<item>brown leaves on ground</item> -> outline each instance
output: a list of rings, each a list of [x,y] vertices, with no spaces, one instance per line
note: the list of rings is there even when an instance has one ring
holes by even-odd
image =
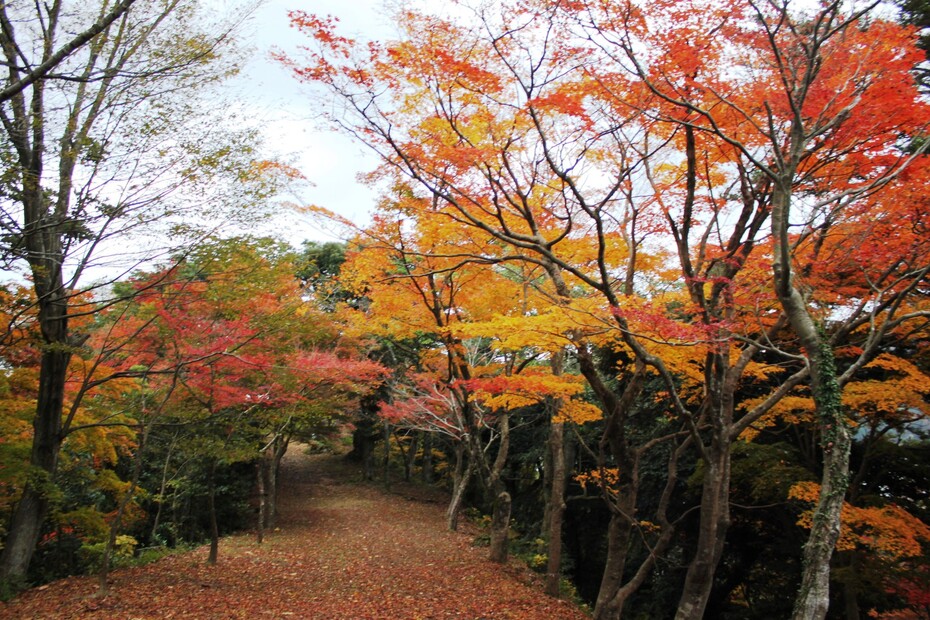
[[[247,534],[222,540],[218,565],[206,566],[206,549],[165,558],[150,565],[113,572],[109,597],[95,599],[96,579],[86,577],[65,579],[28,592],[0,608],[0,616],[14,618],[89,618],[106,619],[195,618],[304,618],[316,620],[509,620],[582,620],[588,616],[566,602],[545,596],[517,565],[499,566],[486,561],[486,549],[472,547],[472,536],[444,531],[443,504],[410,499],[384,492],[374,486],[350,483],[352,472],[337,457],[305,456],[295,446],[284,460],[280,528],[259,545]]]

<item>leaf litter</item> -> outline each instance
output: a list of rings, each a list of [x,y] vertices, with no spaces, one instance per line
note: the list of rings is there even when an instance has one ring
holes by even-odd
[[[260,546],[249,533],[222,538],[217,566],[206,565],[207,548],[167,557],[148,565],[113,571],[108,597],[96,598],[96,577],[71,577],[26,592],[9,603],[0,604],[0,617],[23,619],[181,619],[294,618],[320,620],[583,620],[589,617],[571,603],[546,596],[536,575],[516,561],[504,566],[487,561],[487,550],[473,546],[474,532],[449,532],[445,529],[443,497],[420,487],[395,485],[390,493],[378,485],[358,482],[360,475],[342,457],[304,454],[298,445],[291,448],[282,467],[278,530],[268,533]]]

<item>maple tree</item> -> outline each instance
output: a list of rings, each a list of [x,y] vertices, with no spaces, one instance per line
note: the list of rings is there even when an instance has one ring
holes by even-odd
[[[386,411],[386,418],[403,419],[409,428],[439,430],[453,439],[457,456],[452,495],[448,511],[449,527],[456,528],[462,498],[471,476],[478,473],[493,490],[500,503],[510,503],[499,476],[507,457],[509,439],[508,410],[501,411],[494,415],[475,399],[469,382],[475,379],[479,361],[469,350],[466,337],[456,329],[459,323],[482,320],[495,309],[519,308],[519,285],[501,274],[472,268],[453,258],[437,258],[437,248],[483,243],[481,239],[457,238],[454,230],[440,221],[420,222],[416,230],[408,231],[394,213],[404,211],[420,201],[416,196],[403,193],[395,203],[384,204],[384,213],[358,241],[361,247],[350,255],[340,277],[341,283],[369,299],[361,319],[366,332],[400,339],[421,332],[434,334],[443,356],[438,358],[436,350],[426,350],[417,365],[434,373],[434,379],[419,379],[413,382],[419,391],[409,403]],[[509,509],[499,518],[499,528],[506,530],[509,524]],[[497,455],[491,462],[487,456],[489,445],[496,442]],[[491,428],[487,446],[481,437]],[[496,554],[500,559],[507,554],[500,549]]]
[[[307,300],[289,249],[265,240],[238,238],[201,245],[172,267],[140,274],[116,287],[124,300],[86,318],[89,337],[80,356],[73,356],[65,395],[69,408],[63,418],[61,462],[55,479],[45,491],[51,497],[63,497],[50,520],[54,531],[39,545],[42,554],[68,553],[61,539],[77,540],[85,561],[100,567],[100,591],[106,594],[110,564],[121,543],[146,539],[145,524],[151,518],[151,536],[170,531],[183,538],[184,532],[161,515],[170,487],[207,500],[207,528],[216,551],[221,518],[229,528],[236,522],[218,514],[218,499],[228,504],[238,498],[216,497],[220,485],[227,485],[238,463],[256,463],[259,478],[267,484],[260,527],[274,524],[277,468],[291,438],[332,433],[340,415],[381,382],[385,369],[366,359],[354,342],[339,335],[340,326]],[[38,336],[29,297],[8,296],[11,342],[2,357],[15,370],[14,382],[23,385],[6,394],[22,400],[22,406],[8,409],[2,423],[16,425],[20,410],[27,420],[35,385],[15,377],[27,378],[37,363]],[[20,498],[22,477],[4,475],[11,491],[3,496],[5,507]],[[4,461],[21,468],[23,446],[4,446]],[[10,433],[28,443],[31,438],[25,427]],[[92,484],[98,488],[95,493],[80,491]],[[69,561],[72,570],[80,570],[80,562]],[[129,472],[125,482],[115,472]],[[168,452],[159,454],[167,438]],[[248,485],[234,493],[249,493]],[[127,530],[137,538],[122,535]]]
[[[355,398],[375,388],[384,370],[377,364],[359,357],[348,342],[334,348],[336,326],[307,304],[290,256],[266,241],[235,238],[201,246],[185,262],[165,272],[145,275],[136,284],[142,291],[132,297],[133,320],[120,319],[117,327],[131,345],[119,349],[122,366],[171,386],[165,397],[167,406],[201,428],[205,436],[199,451],[209,457],[206,464],[211,536],[211,562],[215,562],[219,534],[215,506],[215,477],[217,465],[258,459],[258,476],[272,496],[270,506],[262,496],[262,528],[274,520],[275,473],[292,435],[320,430],[313,422],[349,407]]]
[[[631,181],[626,175],[614,186],[589,188],[574,185],[568,171],[595,151],[584,146],[568,157],[577,157],[574,164],[563,159],[570,143],[554,137],[557,146],[549,148],[546,135],[556,125],[535,125],[540,147],[549,159],[537,160],[537,169],[525,177],[515,178],[510,169],[508,150],[501,151],[497,145],[475,146],[469,143],[470,135],[456,124],[464,112],[440,110],[439,126],[428,117],[411,138],[423,145],[423,138],[433,132],[428,146],[437,150],[421,156],[413,142],[402,142],[396,136],[396,120],[392,114],[390,132],[375,113],[363,118],[384,139],[387,159],[392,160],[391,149],[399,153],[399,161],[410,167],[407,172],[440,199],[439,217],[421,214],[420,221],[438,220],[469,224],[484,234],[529,251],[520,252],[516,259],[538,263],[548,275],[557,296],[572,299],[571,286],[588,286],[601,296],[577,301],[575,321],[593,311],[602,314],[596,327],[590,327],[596,332],[615,319],[620,319],[624,342],[641,361],[647,360],[661,371],[670,385],[680,411],[691,417],[677,396],[674,379],[663,360],[649,352],[619,312],[611,312],[604,305],[619,308],[632,295],[632,275],[637,267],[648,265],[649,255],[639,249],[638,259],[624,263],[631,253],[618,255],[614,248],[638,247],[636,227],[643,222],[632,217],[619,218],[603,210],[593,196],[623,194]],[[625,443],[622,419],[628,414],[641,387],[642,370],[630,373],[630,380],[622,398],[617,398],[605,384],[590,360],[589,345],[582,341],[578,346],[582,371],[613,418],[601,445],[609,447],[614,458],[625,460],[623,474],[635,478],[636,462],[642,454]],[[604,572],[605,581],[596,613],[615,614],[623,599],[611,601],[621,589],[620,581],[627,545],[638,522],[627,517],[636,503],[636,489],[624,480],[622,495],[611,498],[616,509],[611,534],[611,557]],[[441,74],[442,68],[431,65],[429,60],[438,54],[431,46],[457,40],[451,33],[441,40],[436,39],[440,24],[431,22],[431,29],[410,27],[412,32],[430,32],[429,41],[419,41],[386,52],[392,58],[391,72],[399,72],[401,59],[412,74],[421,71],[428,73],[422,80],[438,80],[457,96],[463,74],[453,80]],[[509,113],[498,126],[504,127],[501,139],[502,149],[513,149],[513,156],[519,162],[524,134],[534,132],[535,114],[553,112],[552,122],[567,120],[563,110],[553,104],[553,100],[539,101],[539,108],[534,107],[538,93],[527,92],[529,110],[515,117]],[[461,88],[463,105],[471,113],[471,96],[487,87],[482,80],[494,79],[486,72],[487,56],[493,56],[493,49],[469,59],[464,69],[473,69],[479,85]],[[658,326],[672,329],[656,335],[661,340],[703,338],[701,333],[667,319]],[[652,331],[644,325],[655,324],[659,316],[654,307],[643,306],[636,299],[630,305],[631,314],[638,313],[637,329]],[[562,193],[550,212],[546,202],[534,200],[534,193],[556,192],[545,188],[548,182],[562,187]],[[627,295],[623,298],[615,294],[613,273],[618,260],[627,275]],[[628,596],[651,570],[652,560],[648,560],[620,597]],[[587,239],[570,235],[572,225],[598,232]],[[658,542],[659,549],[670,542],[673,528],[666,518],[667,526]],[[683,429],[655,442],[647,442],[646,450],[659,443],[688,435]],[[711,488],[727,489],[725,476],[710,476],[717,486]],[[472,116],[485,122],[494,117],[479,110]],[[475,260],[507,260],[471,252]],[[565,133],[583,132],[584,118]],[[317,27],[324,31],[326,25],[309,21],[308,28]],[[580,333],[578,324],[562,333]],[[629,206],[629,214],[635,213],[639,205]],[[616,164],[616,160],[606,160],[606,167]],[[449,171],[449,162],[461,164]],[[669,489],[674,487],[674,478],[669,479]],[[489,190],[482,190],[480,184],[487,183]],[[477,178],[467,174],[476,169]],[[353,92],[345,96],[352,103]],[[476,168],[470,168],[474,156]],[[511,133],[510,125],[519,127]],[[465,254],[459,247],[457,256]],[[473,180],[478,186],[466,185]],[[538,70],[541,76],[547,69]]]
[[[324,86],[340,107],[333,121],[361,139],[384,159],[380,175],[394,186],[410,184],[427,195],[404,211],[416,226],[448,231],[453,225],[471,230],[468,239],[494,239],[489,248],[466,244],[416,251],[417,260],[534,264],[548,276],[551,298],[574,314],[573,343],[581,369],[605,411],[604,457],[620,464],[618,487],[605,495],[615,508],[609,558],[594,616],[615,617],[670,542],[675,520],[662,515],[670,496],[664,495],[653,551],[628,584],[620,583],[634,521],[637,463],[657,443],[673,442],[667,489],[674,489],[677,458],[694,449],[704,465],[698,541],[684,581],[678,614],[681,619],[703,615],[729,523],[729,475],[732,443],[797,386],[812,381],[820,415],[827,476],[838,491],[825,490],[822,526],[836,525],[837,496],[842,499],[847,436],[838,391],[878,354],[878,345],[902,324],[925,315],[906,301],[926,276],[924,255],[906,239],[899,246],[873,226],[882,203],[907,194],[906,164],[923,165],[901,147],[901,133],[919,134],[924,114],[907,76],[916,59],[908,48],[910,31],[877,18],[858,26],[867,10],[844,14],[839,3],[828,3],[812,15],[748,3],[710,8],[662,2],[649,5],[578,3],[502,5],[497,13],[476,11],[477,27],[407,11],[400,15],[404,39],[361,50],[329,21],[297,12],[293,22],[314,40],[305,65],[289,61],[298,77]],[[636,405],[645,372],[658,374],[679,428],[635,447],[625,428]],[[855,239],[859,248],[872,231],[883,241],[874,266],[855,265],[859,287],[837,287],[843,280],[821,270],[829,251]],[[824,602],[823,585],[807,578],[822,575],[832,544],[828,530],[817,527],[812,535],[798,614]],[[620,390],[610,387],[598,373],[587,338],[610,330],[629,361]],[[833,348],[855,342],[861,353],[832,378]],[[750,408],[738,404],[747,380],[767,390]],[[772,353],[806,361],[788,373],[761,358]],[[866,44],[874,52],[867,68],[847,60]],[[809,288],[817,310],[809,311],[797,283],[801,277]],[[815,324],[842,313],[843,321],[828,321],[829,336],[820,336]],[[776,346],[789,326],[802,343]],[[801,235],[788,234],[798,215],[807,219]],[[811,198],[792,211],[792,195]],[[669,277],[681,280],[682,287],[662,286]],[[778,244],[764,241],[770,229]]]
[[[916,63],[911,31],[880,19],[865,19],[877,4],[850,6],[832,1],[809,13],[788,6],[747,3],[737,8],[742,14],[700,15],[721,28],[701,26],[678,7],[656,7],[653,20],[671,19],[695,26],[660,32],[638,16],[618,27],[611,9],[583,24],[604,34],[600,47],[632,64],[633,71],[668,108],[668,118],[689,130],[715,135],[746,158],[772,185],[764,191],[771,203],[773,285],[784,313],[801,344],[810,372],[824,450],[823,480],[817,518],[805,551],[802,585],[796,603],[795,618],[823,618],[828,606],[829,560],[839,532],[839,516],[848,476],[849,432],[841,401],[841,388],[870,359],[889,329],[913,315],[897,312],[902,301],[924,277],[926,265],[920,257],[900,272],[895,269],[898,258],[886,263],[880,280],[867,286],[847,309],[850,317],[825,336],[822,315],[810,309],[811,289],[833,291],[832,283],[816,283],[806,276],[815,273],[801,256],[805,250],[820,253],[826,237],[842,231],[847,218],[866,216],[877,192],[895,179],[916,155],[900,148],[900,135],[921,133],[926,115],[915,86],[904,88]],[[860,357],[841,372],[837,369],[833,348],[849,331],[866,322],[871,324]],[[746,75],[729,75],[722,65],[725,58],[745,69]],[[807,227],[799,235],[790,231],[799,221]],[[911,260],[907,245],[895,249]],[[695,38],[698,32],[714,32],[711,38]],[[877,310],[862,302],[863,298],[878,302]],[[867,62],[860,54],[867,46],[871,54]],[[695,46],[702,49],[696,64]]]

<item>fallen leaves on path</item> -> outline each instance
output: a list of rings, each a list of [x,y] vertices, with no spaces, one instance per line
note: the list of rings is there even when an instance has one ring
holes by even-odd
[[[26,593],[0,608],[2,618],[161,619],[294,618],[320,620],[582,620],[588,617],[568,603],[545,596],[517,565],[501,566],[486,561],[486,549],[472,547],[472,536],[445,531],[442,504],[409,499],[368,485],[352,483],[346,465],[335,457],[305,456],[294,448],[285,460],[282,485],[280,530],[268,536],[261,546],[246,534],[222,539],[219,564],[206,566],[206,549],[165,558],[153,564],[114,572],[108,598],[94,598],[96,583],[92,577],[72,577]]]

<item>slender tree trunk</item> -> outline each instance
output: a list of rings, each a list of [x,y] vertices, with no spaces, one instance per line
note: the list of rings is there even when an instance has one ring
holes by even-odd
[[[803,552],[802,579],[793,614],[793,620],[822,620],[826,615],[829,605],[830,563],[835,546],[840,534],[842,507],[848,486],[850,449],[851,439],[841,401],[841,392],[837,379],[833,351],[824,343],[820,343],[820,355],[809,355],[815,403],[817,410],[824,460],[819,501],[812,520],[812,528]]]
[[[404,457],[404,478],[405,482],[410,482],[412,478],[412,474],[418,448],[419,436],[415,433],[411,433],[409,436],[411,440],[408,445]]]
[[[390,465],[391,443],[391,428],[389,422],[384,422],[382,428],[382,433],[384,444],[384,448],[382,461],[383,477],[383,481],[385,489],[390,489]]]
[[[814,513],[812,528],[803,552],[801,584],[795,602],[792,620],[822,620],[826,615],[829,605],[829,586],[830,562],[840,531],[840,517],[849,479],[850,434],[842,403],[833,350],[814,322],[805,299],[794,285],[789,227],[791,200],[791,185],[795,168],[789,167],[778,181],[772,199],[772,227],[774,243],[773,270],[776,293],[793,331],[800,341],[810,366],[811,384],[824,460],[819,501]],[[801,127],[796,123],[792,128],[792,161],[799,161],[804,142]]]
[[[510,495],[507,491],[502,477],[509,453],[510,421],[509,413],[502,413],[498,422],[498,429],[500,433],[497,455],[488,475],[488,481],[495,498],[492,512],[490,557],[491,561],[501,563],[506,562],[509,550],[509,532],[512,501]],[[476,460],[482,456],[477,454]]]
[[[285,438],[279,438],[273,447],[273,458],[268,475],[268,510],[266,523],[266,527],[272,530],[276,527],[277,515],[278,479],[281,462],[288,448],[289,443],[289,439]]]
[[[112,562],[112,556],[116,541],[122,526],[122,519],[129,504],[133,499],[140,479],[144,461],[144,451],[147,445],[148,437],[152,422],[139,429],[139,444],[133,459],[133,470],[129,488],[121,499],[115,515],[110,524],[110,529],[101,564],[98,580],[98,596],[104,597],[108,595],[108,578]]]
[[[268,515],[268,500],[266,484],[266,479],[268,475],[268,459],[264,451],[260,456],[256,463],[256,477],[258,500],[258,510],[256,526],[256,542],[262,545],[264,538],[264,531]]]
[[[168,474],[168,470],[175,443],[176,435],[169,446],[162,469],[158,497],[156,513],[154,515],[150,538],[154,540],[159,526],[165,500],[165,493],[167,489]]]
[[[210,532],[211,536],[210,549],[207,563],[210,565],[216,565],[218,558],[218,551],[219,533],[216,510],[215,496],[216,486],[215,481],[216,463],[216,459],[212,458],[209,465],[208,472],[208,507],[210,519]]]
[[[632,525],[628,519],[613,510],[607,531],[607,561],[604,569],[593,616],[595,620],[616,620],[620,618],[622,609],[620,602],[616,598],[616,594],[622,586],[624,573],[632,529]]]
[[[363,464],[363,476],[365,480],[374,480],[374,447],[373,443],[367,441],[363,446],[362,460]]]
[[[423,454],[421,464],[421,478],[424,483],[429,484],[433,483],[433,461],[432,448],[433,438],[432,433],[423,430],[422,446],[423,444]]]
[[[548,460],[551,467],[547,468],[549,487],[549,495],[546,505],[544,523],[545,530],[544,535],[547,542],[547,568],[545,586],[545,593],[556,598],[560,595],[561,584],[562,528],[565,510],[566,469],[565,432],[564,423],[551,421],[559,415],[562,401],[558,399],[550,399],[551,411],[548,441]],[[563,373],[564,351],[559,351],[551,357],[550,364],[553,375],[558,377]]]
[[[455,469],[453,473],[453,485],[452,496],[447,511],[447,526],[450,531],[457,531],[459,515],[464,498],[464,495],[473,472],[473,464],[469,461],[466,465],[465,450],[464,443],[460,442],[455,445],[456,462]]]
[[[860,620],[861,616],[860,607],[858,597],[858,589],[855,577],[849,577],[844,584],[844,591],[843,595],[844,601],[846,620]],[[856,561],[854,556],[851,556],[847,567],[852,575],[856,575]]]
[[[551,484],[547,510],[548,518],[547,545],[548,553],[545,589],[546,594],[557,598],[560,593],[561,571],[562,527],[565,510],[566,469],[564,439],[564,423],[552,423],[550,427],[549,443],[551,467],[550,479]]]

